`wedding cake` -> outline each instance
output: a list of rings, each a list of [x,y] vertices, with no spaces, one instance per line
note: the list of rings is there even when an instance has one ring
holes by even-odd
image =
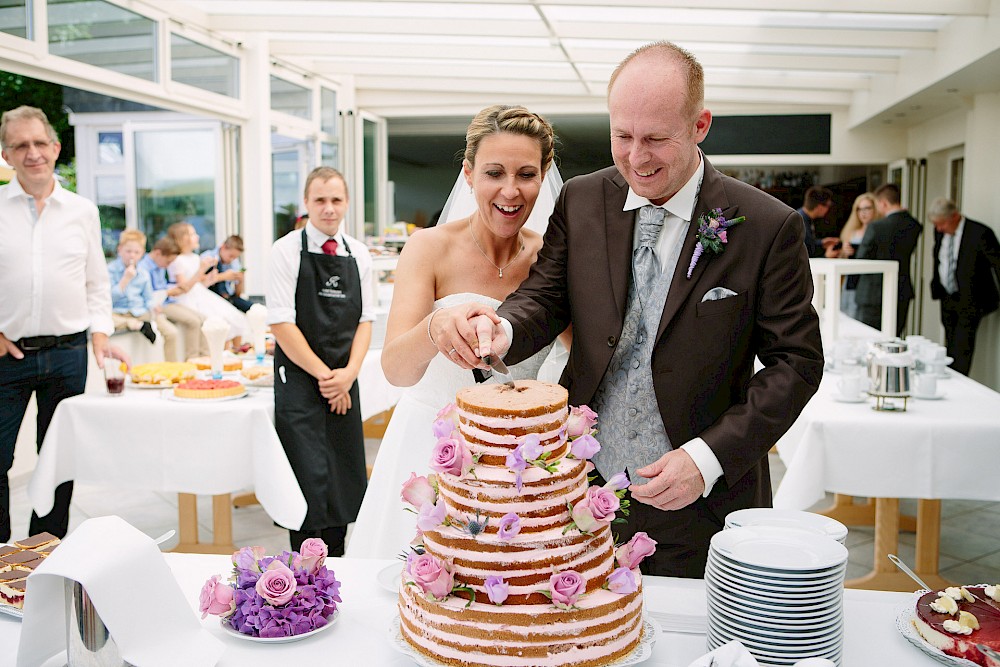
[[[432,425],[438,439],[430,464],[435,473],[422,478],[412,474],[400,494],[418,513],[418,533],[404,569],[399,596],[400,635],[412,648],[445,664],[468,666],[595,666],[608,664],[630,653],[642,639],[642,591],[638,563],[656,547],[643,532],[616,549],[611,524],[627,511],[627,501],[621,501],[629,482],[623,473],[614,476],[604,487],[588,486],[589,459],[601,448],[592,431],[597,416],[585,406],[569,410],[565,388],[531,380],[517,382],[513,388],[499,384],[483,384],[463,389]]]

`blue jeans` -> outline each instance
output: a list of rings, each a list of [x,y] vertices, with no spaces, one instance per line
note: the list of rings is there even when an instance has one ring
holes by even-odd
[[[62,399],[83,393],[87,374],[87,354],[86,335],[82,333],[70,342],[48,349],[24,352],[24,359],[18,360],[8,354],[0,358],[0,542],[9,541],[11,531],[9,510],[10,504],[8,474],[13,462],[16,439],[32,392],[36,393],[37,413],[37,448],[40,452],[47,429],[58,404]],[[68,530],[69,507],[73,488],[72,481],[57,486],[53,510],[43,518],[32,512],[29,535],[47,532],[63,538]]]

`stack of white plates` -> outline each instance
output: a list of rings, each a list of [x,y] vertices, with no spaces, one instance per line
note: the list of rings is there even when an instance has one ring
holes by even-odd
[[[801,530],[769,526],[736,527],[717,533],[711,540],[705,576],[708,607],[708,649],[712,650],[732,640],[739,640],[762,666],[787,666],[809,657],[823,657],[841,665],[844,632],[843,589],[848,553],[845,547],[827,536]]]
[[[728,515],[725,520],[725,529],[740,527],[755,526],[771,526],[793,528],[817,534],[825,535],[845,545],[848,530],[845,525],[834,519],[815,513],[803,511],[768,508],[751,508],[736,511]]]

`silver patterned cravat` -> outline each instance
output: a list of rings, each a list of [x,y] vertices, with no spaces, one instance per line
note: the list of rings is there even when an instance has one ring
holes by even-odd
[[[955,238],[954,234],[945,234],[946,248],[946,255],[947,259],[945,289],[950,294],[955,294],[958,290],[956,275],[956,266],[957,260],[954,246],[955,242]]]
[[[642,302],[651,289],[661,272],[660,264],[654,247],[662,229],[664,222],[665,210],[659,206],[645,205],[639,211],[638,217],[639,235],[638,244],[633,254],[633,265],[635,289],[635,294]]]

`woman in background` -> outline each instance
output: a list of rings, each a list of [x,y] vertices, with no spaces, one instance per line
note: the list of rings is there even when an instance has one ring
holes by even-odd
[[[840,254],[840,258],[849,258],[854,256],[864,236],[867,225],[875,219],[877,211],[875,197],[870,193],[863,193],[856,198],[853,204],[851,213],[841,233],[842,248]],[[858,310],[855,290],[857,282],[857,275],[848,275],[842,291],[841,306],[842,312],[852,318],[858,319]]]

